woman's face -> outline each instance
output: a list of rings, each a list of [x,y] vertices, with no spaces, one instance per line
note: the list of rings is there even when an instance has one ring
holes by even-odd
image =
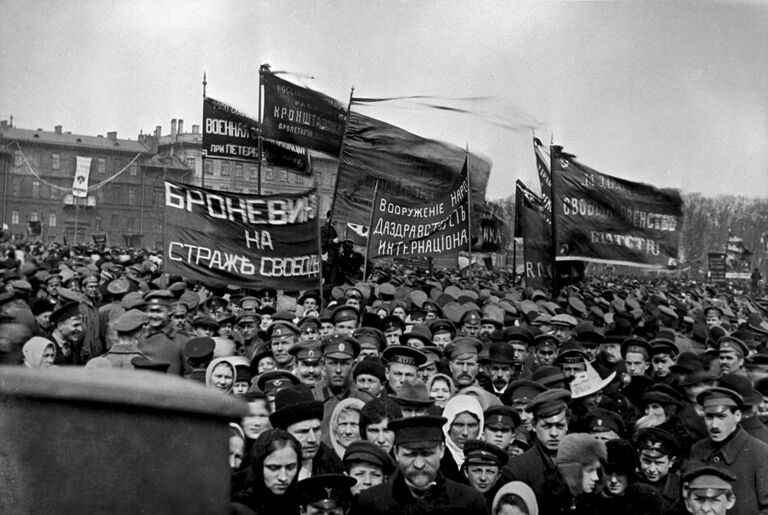
[[[270,427],[269,418],[269,412],[266,399],[249,402],[250,414],[242,419],[242,427],[247,438],[252,439],[256,439],[262,432]]]
[[[340,445],[345,448],[352,442],[360,439],[359,424],[359,413],[352,410],[345,410],[340,415],[335,430],[336,437]]]
[[[446,402],[450,397],[450,389],[447,383],[443,380],[437,380],[433,382],[430,391],[430,396],[435,400],[437,405],[444,406]]]
[[[264,482],[267,489],[276,495],[283,495],[287,490],[298,472],[298,456],[292,446],[288,445],[269,454],[265,459],[263,463],[263,472]]]
[[[211,378],[211,384],[216,390],[227,391],[232,387],[234,380],[234,374],[231,366],[227,363],[220,363],[214,367]]]
[[[55,358],[55,351],[53,345],[46,346],[42,355],[41,364],[41,368],[46,368],[52,366]]]
[[[609,474],[606,474],[603,480],[604,492],[609,496],[619,496],[624,493],[628,485],[628,478],[626,475],[613,472]]]
[[[231,469],[233,470],[237,469],[240,465],[242,461],[244,450],[245,441],[241,437],[237,435],[231,435],[229,439],[229,461]]]
[[[399,306],[397,306],[392,310],[392,314],[400,318],[404,321],[405,321],[406,317],[406,312],[404,308]]]
[[[470,439],[477,439],[480,429],[478,420],[475,416],[468,412],[462,412],[454,418],[449,430],[449,436],[458,447],[462,450],[466,441]]]
[[[271,357],[263,357],[259,362],[257,368],[259,374],[269,371],[275,370],[276,366],[274,359]]]
[[[645,409],[645,414],[651,416],[657,420],[659,424],[666,422],[668,419],[665,409],[661,405],[657,403],[649,403]]]
[[[585,493],[589,493],[593,492],[599,480],[600,461],[596,460],[594,462],[582,467],[582,491]]]
[[[529,515],[527,511],[523,511],[518,507],[514,505],[510,504],[501,504],[497,509],[494,515]]]

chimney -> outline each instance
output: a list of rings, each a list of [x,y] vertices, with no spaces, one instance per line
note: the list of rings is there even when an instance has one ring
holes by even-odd
[[[111,132],[107,132],[107,138],[112,141],[116,141],[117,137],[117,132],[115,131],[109,131]]]
[[[162,130],[160,125],[158,125],[157,127],[156,125],[154,136],[159,139],[161,136],[161,132]]]
[[[176,119],[172,119],[171,122],[170,136],[175,136],[177,132],[177,121]]]
[[[178,119],[178,124],[177,133],[180,135],[184,133],[183,130],[183,119]]]
[[[56,134],[62,134],[62,125],[56,125],[54,129]]]
[[[192,126],[192,134],[199,134],[200,130],[200,126],[195,124],[193,125]]]

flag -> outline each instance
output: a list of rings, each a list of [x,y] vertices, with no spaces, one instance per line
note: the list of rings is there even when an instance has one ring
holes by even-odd
[[[549,156],[540,140],[534,137],[534,151],[536,159],[536,163],[537,173],[539,178],[541,191],[541,199],[543,204],[545,217],[551,224],[551,188],[552,186],[549,160]]]
[[[92,158],[88,157],[76,156],[76,167],[75,176],[73,181],[72,192],[73,197],[85,198],[87,197],[89,176]]]
[[[671,189],[662,189],[649,185],[630,181],[598,172],[577,161],[574,156],[561,152],[553,161],[552,177],[555,182],[557,227],[557,261],[581,260],[585,261],[648,267],[666,267],[678,257],[678,250],[683,222],[682,199],[679,191]]]
[[[357,224],[347,223],[346,225],[347,227],[346,238],[352,241],[354,245],[359,246],[366,246],[368,241],[369,231],[368,226]]]
[[[519,179],[516,184],[516,211],[515,236],[523,238],[524,274],[526,285],[533,288],[547,288],[551,287],[552,273],[551,262],[552,250],[551,227],[544,215],[543,200],[525,186]]]
[[[509,230],[505,221],[495,213],[489,204],[485,203],[482,207],[482,210],[476,208],[475,212],[479,212],[476,225],[478,230],[473,233],[473,251],[482,252],[498,252],[504,250],[508,243]]]
[[[432,256],[457,252],[467,249],[469,242],[469,211],[468,207],[469,189],[467,174],[467,156],[458,179],[449,190],[438,200],[417,205],[410,202],[401,203],[395,195],[377,189],[374,201],[368,251],[369,257],[397,257]]]
[[[401,205],[422,205],[440,198],[456,181],[467,154],[466,150],[450,144],[424,138],[382,121],[351,111],[338,172],[332,219],[347,222],[365,224],[369,223],[375,185],[391,201]],[[490,162],[469,152],[468,168],[473,206],[483,206],[491,166]]]
[[[319,92],[286,81],[278,77],[274,73],[261,69],[260,74],[261,82],[264,88],[264,107],[262,121],[262,134],[264,138],[280,141],[338,156],[340,151],[347,117],[347,109],[338,100]]]
[[[265,160],[271,165],[289,168],[307,175],[311,175],[312,170],[309,152],[306,148],[283,142],[264,139],[262,141],[262,149]]]
[[[204,155],[208,157],[253,161],[258,162],[259,157],[258,140],[258,122],[231,106],[207,96],[203,102],[203,117],[202,146]]]

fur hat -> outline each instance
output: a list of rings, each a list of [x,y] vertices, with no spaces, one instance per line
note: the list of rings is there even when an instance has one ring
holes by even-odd
[[[594,462],[595,460],[606,461],[607,457],[607,451],[604,443],[595,439],[592,435],[584,433],[572,433],[566,435],[561,442],[558,448],[556,459],[556,464],[579,463],[583,465],[588,465]]]
[[[292,424],[312,419],[323,420],[323,402],[315,399],[309,386],[302,384],[280,389],[275,393],[275,410],[269,417],[272,426],[276,428],[285,429]]]

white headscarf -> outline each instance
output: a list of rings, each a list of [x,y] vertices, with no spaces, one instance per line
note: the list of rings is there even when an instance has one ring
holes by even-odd
[[[448,421],[443,425],[443,430],[446,440],[446,445],[459,468],[461,468],[465,459],[463,450],[451,439],[449,434],[451,426],[457,416],[463,413],[467,412],[478,418],[479,430],[483,429],[484,423],[484,419],[483,410],[477,398],[471,395],[459,394],[449,399],[446,404],[442,414]]]
[[[31,337],[24,345],[22,349],[24,360],[24,365],[29,368],[42,368],[42,358],[45,351],[49,346],[55,349],[55,344],[51,341],[42,337]]]
[[[495,513],[499,506],[501,498],[507,494],[514,494],[518,496],[523,500],[527,507],[529,515],[538,515],[539,512],[536,498],[534,493],[528,485],[519,481],[513,481],[504,485],[496,494],[493,501],[491,513]]]
[[[346,448],[342,446],[336,434],[337,425],[342,412],[349,410],[358,412],[358,421],[359,419],[359,414],[365,404],[365,402],[357,398],[347,398],[342,400],[336,405],[331,414],[329,426],[329,437],[332,447],[341,460],[343,458]]]

